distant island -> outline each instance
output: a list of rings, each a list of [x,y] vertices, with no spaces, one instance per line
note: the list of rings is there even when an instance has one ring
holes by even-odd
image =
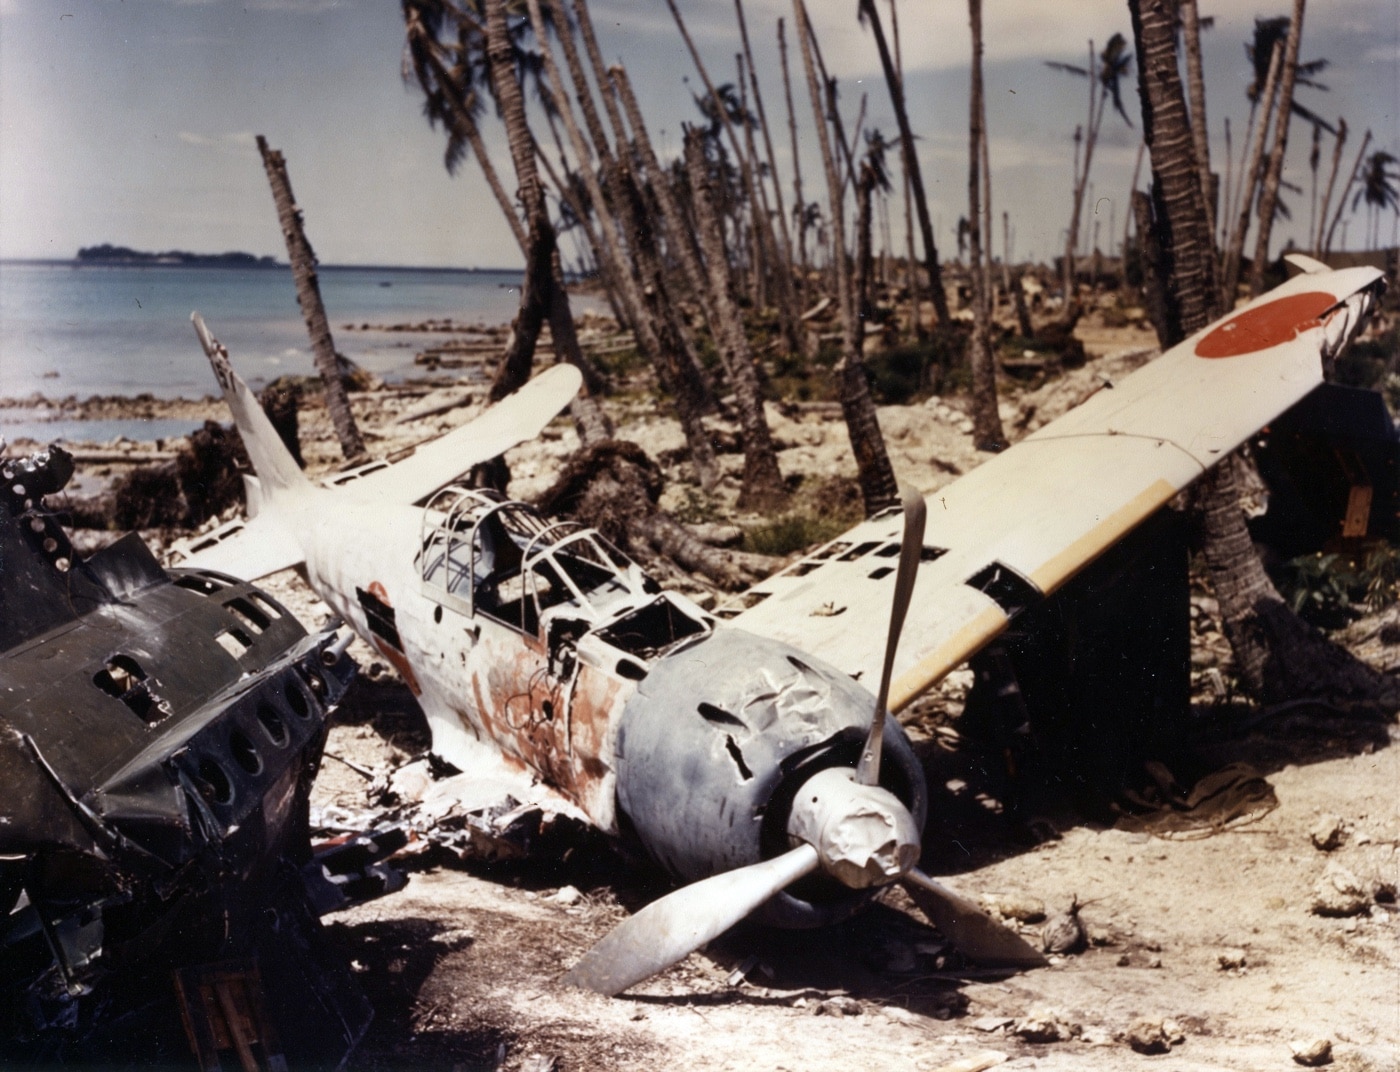
[[[260,257],[244,252],[228,252],[216,254],[201,254],[176,250],[164,252],[147,252],[109,244],[80,248],[75,261],[81,264],[112,265],[169,265],[207,267],[253,267],[262,268],[283,267],[273,256]]]

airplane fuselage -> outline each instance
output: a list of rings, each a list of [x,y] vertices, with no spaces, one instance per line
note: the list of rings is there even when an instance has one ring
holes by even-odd
[[[450,489],[424,509],[356,500],[351,487],[334,493],[320,489],[289,500],[289,520],[304,545],[308,579],[329,605],[397,669],[419,699],[432,729],[434,753],[463,770],[479,770],[486,760],[546,782],[605,833],[633,835],[674,876],[688,881],[786,851],[786,814],[798,786],[821,768],[853,765],[869,728],[874,697],[850,677],[789,646],[717,621],[679,594],[662,591],[592,531],[552,525],[523,504],[499,502],[465,489]],[[925,795],[921,771],[900,729],[889,723],[884,779],[922,824]],[[809,926],[848,912],[856,897],[820,906],[783,893],[768,914],[775,921]]]

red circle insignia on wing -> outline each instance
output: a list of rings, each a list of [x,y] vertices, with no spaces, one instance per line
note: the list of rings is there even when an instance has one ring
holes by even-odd
[[[1248,309],[1213,329],[1202,338],[1195,348],[1195,355],[1212,359],[1240,356],[1266,350],[1290,341],[1302,331],[1315,325],[1322,313],[1337,304],[1337,299],[1332,293],[1312,291],[1285,296]]]

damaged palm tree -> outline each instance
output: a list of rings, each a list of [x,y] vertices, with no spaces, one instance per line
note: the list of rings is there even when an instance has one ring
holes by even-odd
[[[711,322],[735,391],[743,439],[745,464],[740,503],[746,507],[763,509],[780,505],[787,499],[764,409],[752,353],[740,314],[729,291],[729,280],[723,238],[714,207],[710,176],[699,130],[687,128],[685,135],[685,160],[691,183],[698,235],[708,268],[707,305],[714,311]]]
[[[1203,548],[1239,673],[1249,691],[1267,701],[1324,695],[1364,704],[1393,705],[1400,701],[1394,684],[1325,639],[1299,619],[1283,601],[1264,570],[1245,524],[1236,477],[1237,458],[1219,465],[1203,485]],[[1207,325],[1217,309],[1216,266],[1176,57],[1176,12],[1173,0],[1129,0],[1139,57],[1139,78],[1145,136],[1153,165],[1154,225],[1162,250],[1169,310],[1161,343],[1171,346]],[[1332,318],[1337,328],[1355,328],[1359,307],[1336,310]]]
[[[304,232],[302,215],[294,199],[283,153],[270,148],[265,138],[259,134],[257,142],[270,183],[279,220],[287,246],[299,303],[309,331],[317,370],[322,380],[328,412],[345,460],[354,463],[366,460],[367,454],[345,391],[340,357],[336,352],[319,287],[316,257]]]
[[[863,357],[863,325],[856,302],[846,250],[845,237],[844,187],[832,147],[813,51],[812,31],[803,0],[793,0],[796,32],[799,39],[827,182],[838,306],[842,325],[842,354],[837,367],[842,408],[856,461],[867,516],[873,515],[898,502],[898,490],[867,381]]]

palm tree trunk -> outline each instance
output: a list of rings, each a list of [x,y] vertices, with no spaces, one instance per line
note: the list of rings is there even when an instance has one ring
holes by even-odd
[[[579,130],[564,82],[549,45],[540,0],[529,0],[528,8],[546,74],[556,98],[555,105],[579,162],[579,172],[592,200],[607,255],[628,298],[639,343],[656,368],[664,387],[672,393],[699,482],[708,491],[718,482],[719,475],[712,443],[701,419],[710,392],[693,357],[688,362],[683,340],[667,329],[664,284],[654,271],[655,265],[640,241],[645,237],[644,221],[637,219],[628,191],[623,186],[620,170],[610,151],[565,20],[558,34],[575,81],[576,95],[613,196],[606,200],[590,163],[588,146]],[[652,300],[638,287],[623,250],[628,248],[609,205],[628,216],[632,260],[647,279]]]
[[[741,0],[735,0],[743,50],[751,80],[756,111],[763,140],[772,184],[779,232],[782,242],[781,259],[776,267],[791,281],[794,253],[774,149],[751,47]],[[800,320],[794,316],[793,324],[784,328],[791,331],[793,341],[797,340],[804,329]],[[799,297],[789,284],[787,292],[789,298],[800,303]],[[792,315],[799,311],[790,303],[783,315]],[[796,343],[800,353],[800,342]]]
[[[1263,157],[1263,149],[1274,110],[1274,104],[1283,51],[1282,42],[1277,42],[1273,49],[1266,79],[1260,98],[1262,113],[1258,119],[1247,163],[1241,168],[1238,217],[1224,258],[1222,292],[1225,308],[1233,308],[1236,299],[1243,252]]]
[[[1271,233],[1278,202],[1282,171],[1291,119],[1305,6],[1305,0],[1294,0],[1292,17],[1286,42],[1274,140],[1263,182],[1254,258],[1250,275],[1251,296],[1258,296],[1264,290],[1264,273],[1268,262]]]
[[[1208,229],[1214,242],[1216,209],[1214,183],[1210,167],[1209,139],[1201,51],[1200,24],[1197,0],[1181,0],[1180,8],[1186,57],[1192,136],[1203,195]]]
[[[492,397],[502,397],[519,387],[528,377],[541,320],[547,317],[557,359],[576,365],[584,375],[585,389],[571,407],[582,442],[589,443],[611,436],[611,423],[587,385],[597,382],[597,374],[583,354],[577,338],[562,276],[554,228],[549,218],[536,163],[536,146],[527,121],[523,94],[516,78],[513,50],[506,25],[505,0],[486,0],[487,59],[516,174],[520,200],[524,209],[527,232],[527,271],[515,333],[518,344],[502,363],[492,389]]]
[[[316,366],[322,380],[327,408],[343,455],[347,462],[365,461],[366,449],[354,418],[344,386],[341,369],[320,293],[315,254],[304,232],[302,214],[295,202],[283,154],[270,148],[265,138],[259,134],[257,143],[270,184],[277,213],[287,247],[299,304],[308,328]]]
[[[785,30],[785,20],[781,17],[777,21],[777,34],[788,118],[793,176],[795,225],[797,232],[797,249],[801,280],[799,289],[802,294],[806,294],[811,266],[806,240],[807,232],[807,207],[803,193],[796,116],[792,93]]]
[[[841,385],[841,402],[857,466],[867,517],[899,502],[898,490],[867,383],[862,355],[861,327],[852,289],[846,252],[843,186],[832,144],[812,49],[812,34],[803,0],[793,0],[795,28],[800,43],[829,194],[829,227],[843,337],[843,354],[837,370]]]
[[[1372,132],[1368,129],[1365,134],[1356,158],[1347,184],[1343,187],[1337,206],[1336,212],[1328,229],[1325,241],[1322,246],[1322,257],[1329,255],[1332,248],[1333,237],[1344,210],[1347,198],[1352,186],[1356,182],[1366,155],[1366,151],[1372,139]]]
[[[748,155],[744,152],[724,104],[709,76],[706,68],[674,0],[665,0],[698,73],[699,73],[724,128],[730,147],[739,166],[741,181],[749,202],[751,225],[754,229],[756,242],[762,261],[755,264],[755,271],[761,271],[763,263],[780,264],[781,258],[776,256],[777,240],[770,219],[765,211]],[[780,288],[790,292],[790,281],[781,276],[777,280]],[[780,301],[792,309],[793,299],[785,293]],[[796,321],[795,312],[792,319]]]
[[[1341,167],[1341,151],[1347,142],[1347,120],[1338,118],[1336,142],[1331,151],[1331,168],[1327,175],[1327,188],[1323,190],[1322,208],[1317,215],[1317,230],[1312,236],[1312,252],[1316,259],[1322,257],[1322,233],[1327,224],[1327,213],[1331,208],[1331,194],[1337,187],[1337,172]]]
[[[1393,703],[1395,686],[1310,629],[1287,608],[1263,570],[1244,519],[1235,475],[1236,459],[1231,457],[1216,467],[1200,486],[1204,553],[1240,678],[1251,692],[1269,702],[1326,692],[1374,703],[1388,692]],[[1162,338],[1164,348],[1207,325],[1220,296],[1211,274],[1214,262],[1205,233],[1204,207],[1177,66],[1174,0],[1128,0],[1137,46],[1145,134],[1153,161],[1159,228],[1168,265],[1167,286],[1174,291],[1180,319],[1173,332]]]
[[[746,508],[771,509],[785,501],[786,495],[766,417],[752,354],[738,309],[734,306],[729,289],[728,266],[703,145],[703,133],[690,127],[685,134],[685,161],[691,184],[698,233],[708,269],[707,285],[701,290],[715,313],[710,322],[718,328],[714,336],[729,369],[742,429],[745,463],[740,505]]]
[[[928,203],[906,105],[901,78],[887,44],[881,20],[874,0],[860,0],[860,12],[872,28],[900,134],[901,158],[912,189],[924,251],[924,262],[936,314],[940,323],[948,323],[950,318]]]
[[[982,242],[985,219],[982,206],[985,147],[985,107],[982,77],[982,58],[983,48],[981,0],[968,0],[972,45],[969,138],[969,248],[974,320],[969,349],[972,383],[972,412],[974,444],[979,450],[996,451],[1004,449],[1006,442],[999,415],[995,378],[995,361],[990,339],[991,301],[989,278]]]

